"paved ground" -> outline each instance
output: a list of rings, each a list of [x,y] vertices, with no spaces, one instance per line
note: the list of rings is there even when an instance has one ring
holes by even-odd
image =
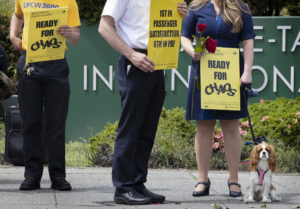
[[[211,195],[199,198],[194,198],[191,194],[197,181],[197,171],[177,170],[150,170],[149,173],[147,186],[151,191],[165,195],[168,199],[164,204],[133,207],[134,206],[114,205],[113,198],[114,188],[111,182],[111,169],[85,168],[81,169],[67,168],[67,178],[71,183],[74,189],[70,192],[61,192],[50,189],[50,182],[46,168],[41,184],[42,189],[28,192],[18,190],[19,186],[23,179],[24,167],[18,167],[2,166],[0,169],[0,209],[11,209],[15,208],[22,209],[53,209],[57,208],[66,209],[87,209],[96,208],[121,209],[130,209],[132,208],[145,209],[155,208],[160,209],[190,209],[194,208],[201,209],[211,209],[215,208],[210,204],[216,204],[221,206],[225,209],[261,208],[262,203],[245,204],[239,200],[229,197],[227,185],[228,172],[210,172],[209,176],[212,182],[211,189]],[[267,208],[276,209],[286,209],[300,206],[300,175],[276,174],[273,179],[274,185],[277,190],[278,196],[282,198],[282,202],[267,204]],[[247,185],[248,173],[240,173],[240,181],[244,192]]]

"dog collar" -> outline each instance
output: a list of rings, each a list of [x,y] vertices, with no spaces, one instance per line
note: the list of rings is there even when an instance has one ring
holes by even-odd
[[[258,185],[263,185],[264,176],[269,170],[270,169],[264,170],[260,170],[256,168],[257,171],[259,176],[259,181]]]

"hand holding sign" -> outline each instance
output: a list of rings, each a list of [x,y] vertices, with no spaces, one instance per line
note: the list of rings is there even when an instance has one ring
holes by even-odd
[[[134,51],[129,58],[129,59],[132,63],[135,66],[146,73],[149,72],[154,72],[155,70],[155,65],[152,60],[148,58],[145,54]]]
[[[67,25],[62,25],[64,26],[60,26],[57,30],[57,33],[61,35],[62,35],[68,39],[71,38],[72,34],[72,27],[71,27]]]
[[[187,16],[187,11],[188,11],[186,2],[180,2],[178,6],[178,10],[181,14],[183,19]]]

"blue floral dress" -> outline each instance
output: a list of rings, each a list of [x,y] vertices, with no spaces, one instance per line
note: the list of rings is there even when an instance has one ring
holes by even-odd
[[[220,14],[216,16],[214,5],[209,0],[202,8],[195,10],[189,10],[187,17],[184,19],[181,37],[182,36],[192,39],[192,35],[200,36],[197,30],[197,24],[207,24],[206,30],[202,34],[203,38],[209,36],[217,41],[217,47],[240,48],[240,42],[245,40],[254,39],[255,37],[253,30],[253,23],[251,15],[246,13],[242,13],[243,27],[241,31],[237,33],[231,33],[232,26],[224,22]],[[244,98],[244,94],[241,90],[241,111],[212,110],[206,110],[201,108],[201,100],[200,91],[196,86],[195,89],[193,102],[192,98],[194,86],[195,71],[196,65],[194,60],[192,60],[192,65],[190,74],[188,94],[187,100],[186,115],[186,120],[215,120],[213,119],[225,120],[238,119],[247,117],[247,107]],[[240,52],[240,75],[242,76],[244,69],[244,60],[242,55]],[[196,73],[200,79],[200,67],[199,63]],[[192,102],[193,104],[193,111],[192,108]]]

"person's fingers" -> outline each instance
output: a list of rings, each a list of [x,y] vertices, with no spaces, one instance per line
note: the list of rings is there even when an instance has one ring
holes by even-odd
[[[19,44],[19,50],[22,54],[23,49],[22,46],[22,40]]]
[[[156,65],[154,63],[149,57],[145,56],[145,60],[149,63],[154,67]]]
[[[146,65],[142,64],[141,63],[139,69],[140,69],[146,73],[148,72],[147,67]]]
[[[180,2],[178,5],[178,7],[183,7],[187,8],[187,6],[186,2]]]
[[[60,33],[71,33],[73,31],[66,29],[58,29],[57,32]]]
[[[143,66],[144,64],[147,68],[147,70],[151,72],[155,71],[155,68],[148,62],[144,60],[143,62]]]
[[[194,59],[198,61],[201,59],[202,55],[201,53],[197,53],[196,55],[195,53]]]
[[[69,29],[71,27],[67,25],[63,25],[58,28],[60,29]]]
[[[186,15],[188,13],[182,10],[179,10],[179,13],[183,14],[181,15]]]

